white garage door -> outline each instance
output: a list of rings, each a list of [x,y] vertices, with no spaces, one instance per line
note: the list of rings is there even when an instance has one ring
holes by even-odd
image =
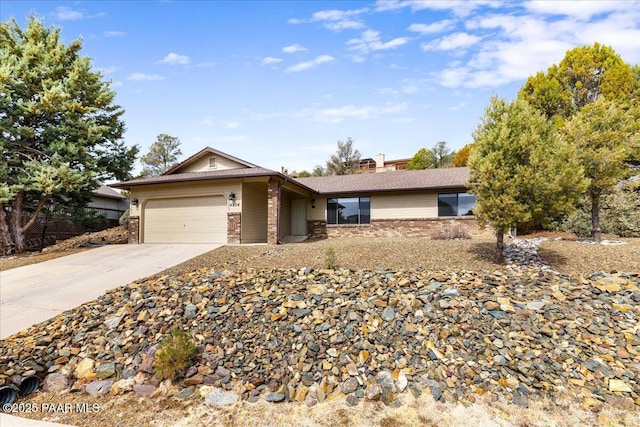
[[[144,243],[227,243],[227,212],[226,199],[222,196],[208,196],[204,197],[180,198],[151,200],[146,203],[144,210]]]

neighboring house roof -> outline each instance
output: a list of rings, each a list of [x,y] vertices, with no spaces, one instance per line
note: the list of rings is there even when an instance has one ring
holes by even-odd
[[[314,189],[320,194],[398,191],[403,190],[444,189],[464,188],[469,177],[469,168],[445,168],[408,171],[402,171],[386,174],[360,174],[320,177],[299,178],[295,180]]]
[[[187,159],[171,168],[161,175],[167,175],[171,174],[175,171],[194,162],[200,158],[204,154],[212,154],[230,159],[249,168],[255,168],[259,166],[248,162],[223,152],[209,147],[205,147],[204,149],[193,155],[188,158]]]
[[[93,191],[94,196],[96,197],[100,197],[114,199],[122,200],[127,198],[107,185],[102,184],[99,188]]]

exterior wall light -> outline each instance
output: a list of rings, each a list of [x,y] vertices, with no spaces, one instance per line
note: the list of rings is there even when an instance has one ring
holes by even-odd
[[[310,201],[311,205],[311,208],[315,208],[316,207],[315,202],[316,202],[314,198],[313,197]]]
[[[139,204],[139,200],[137,198],[133,198],[131,201],[131,203],[132,205],[137,207]]]
[[[229,201],[234,202],[236,200],[236,196],[234,192],[231,192],[229,195]]]

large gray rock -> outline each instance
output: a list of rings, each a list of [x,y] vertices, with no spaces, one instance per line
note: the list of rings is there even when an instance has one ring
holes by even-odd
[[[235,393],[223,390],[224,389],[215,389],[207,394],[204,399],[206,405],[215,406],[233,405],[239,401],[239,397]]]
[[[43,385],[43,391],[54,392],[59,392],[68,388],[69,386],[69,381],[67,377],[61,373],[53,373],[48,375],[44,380]]]

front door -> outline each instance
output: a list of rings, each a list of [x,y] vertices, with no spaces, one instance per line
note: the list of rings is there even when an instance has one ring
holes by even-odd
[[[306,199],[293,199],[291,206],[291,234],[294,236],[302,236],[307,235],[306,212],[307,203]]]

